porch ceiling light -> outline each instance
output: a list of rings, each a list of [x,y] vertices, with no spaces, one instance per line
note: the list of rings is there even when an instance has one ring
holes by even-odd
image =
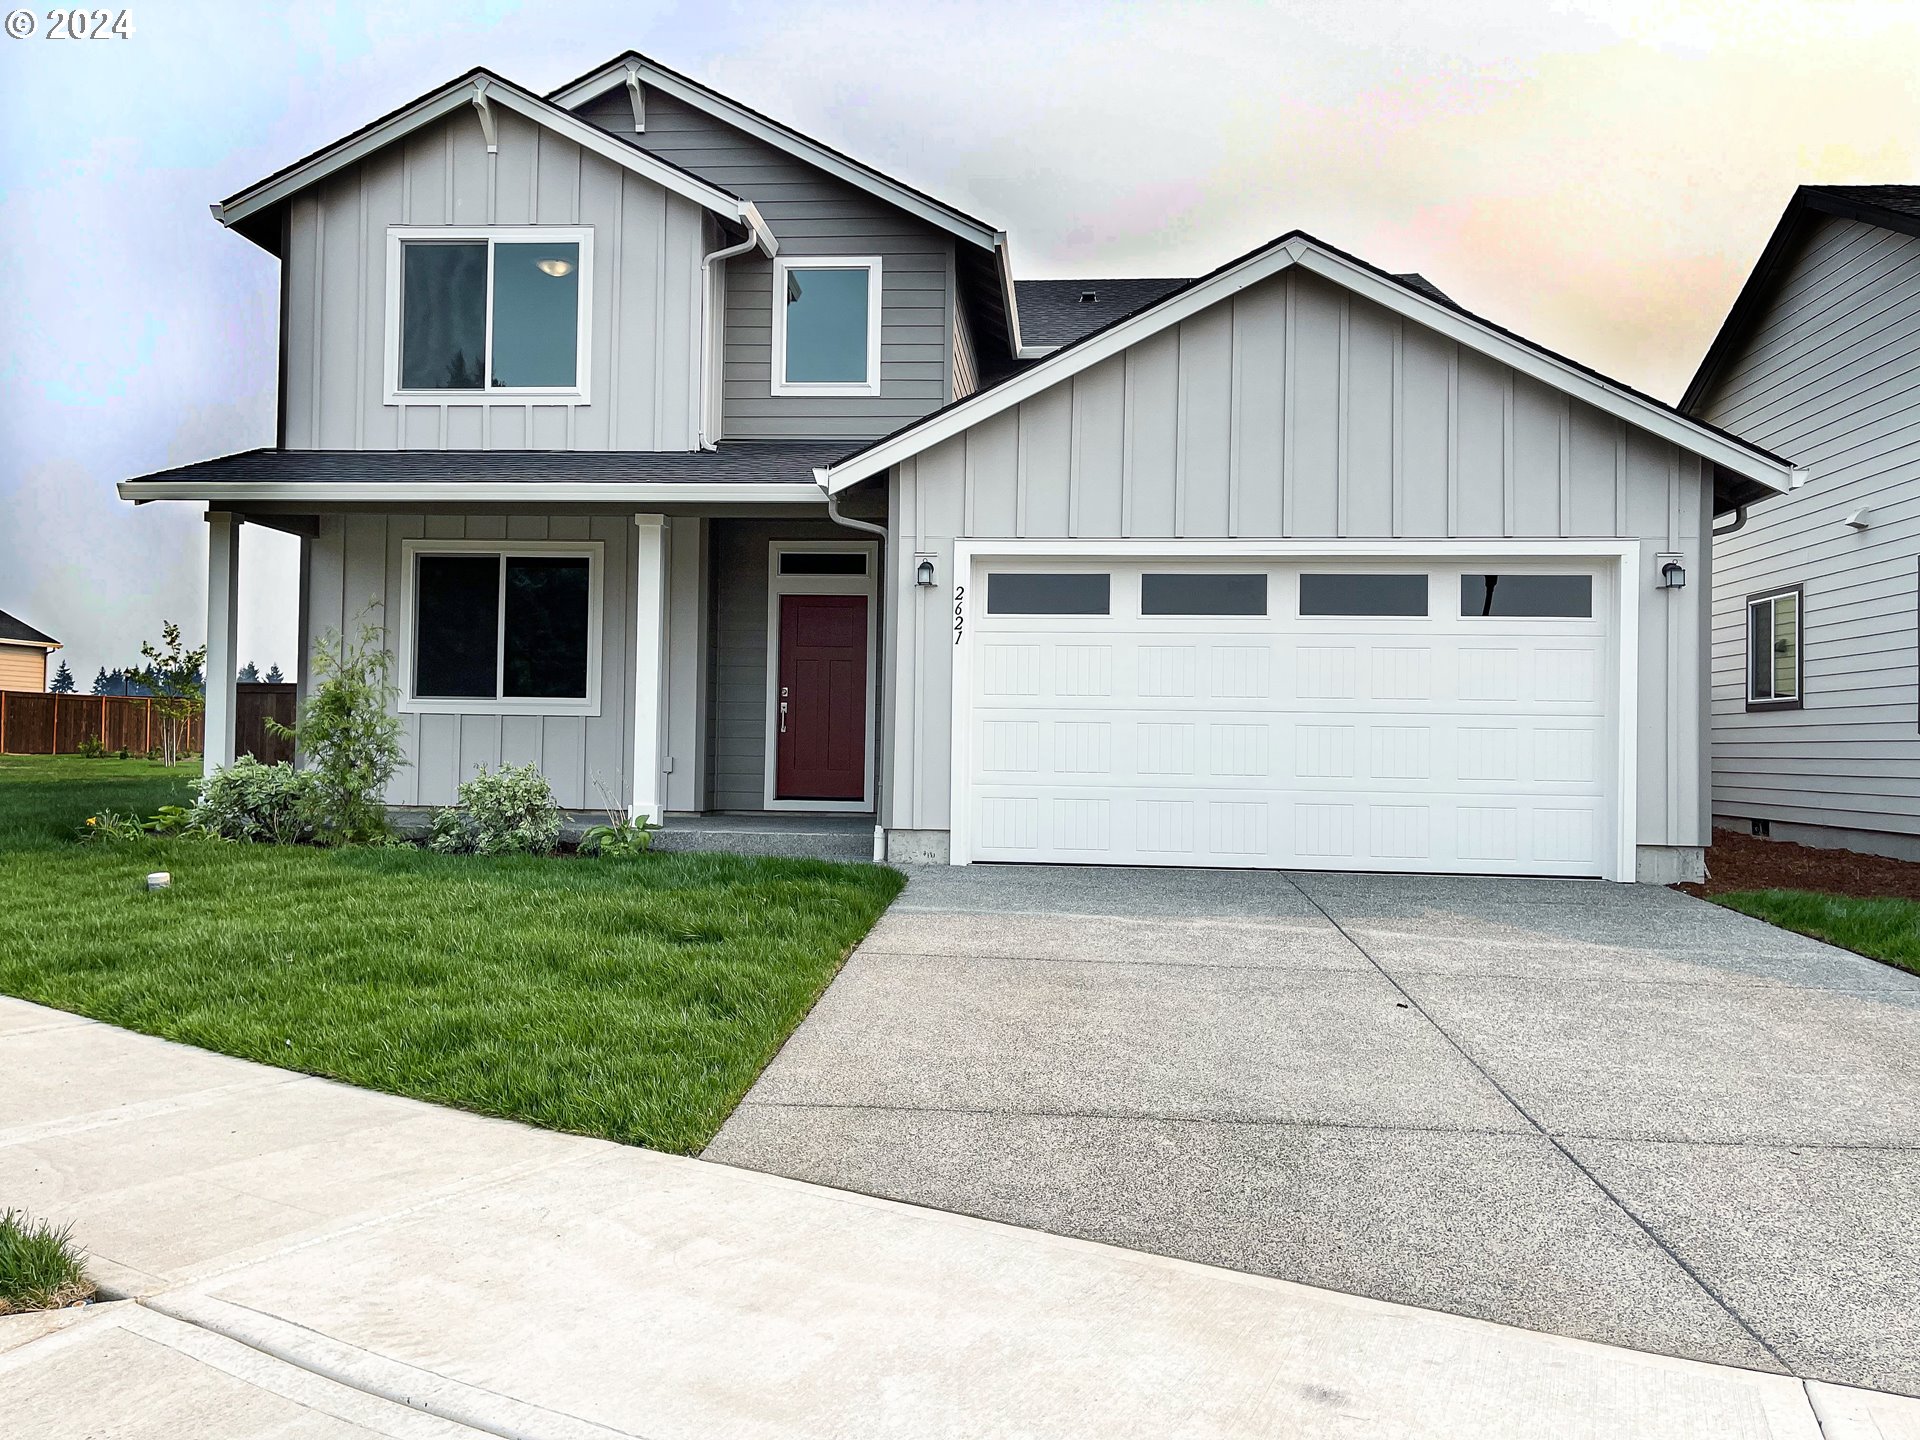
[[[548,257],[536,261],[537,268],[549,277],[560,278],[570,274],[574,267],[572,262],[562,259]]]

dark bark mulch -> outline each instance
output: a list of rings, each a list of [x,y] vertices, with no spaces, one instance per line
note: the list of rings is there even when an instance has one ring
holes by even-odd
[[[1920,863],[1842,850],[1824,849],[1757,837],[1730,829],[1716,829],[1707,856],[1709,879],[1705,884],[1684,884],[1672,887],[1699,897],[1746,890],[1787,889],[1864,898],[1903,898],[1920,900]]]

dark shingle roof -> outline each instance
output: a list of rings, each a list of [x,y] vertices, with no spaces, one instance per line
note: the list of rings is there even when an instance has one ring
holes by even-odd
[[[60,644],[54,638],[26,624],[4,611],[0,611],[0,641],[11,641],[53,645]]]
[[[1061,345],[1070,343],[1118,318],[1153,303],[1189,282],[1184,278],[1122,279],[1083,279],[1018,280],[1015,284],[1022,343],[1030,345]]]
[[[1880,208],[1920,220],[1920,185],[1821,185],[1803,187],[1805,192],[1829,196],[1835,199]]]
[[[203,482],[211,485],[267,482],[324,485],[331,483],[488,483],[813,484],[813,467],[824,465],[846,449],[846,441],[733,442],[712,451],[641,452],[533,451],[313,451],[258,449],[135,477],[130,482]]]

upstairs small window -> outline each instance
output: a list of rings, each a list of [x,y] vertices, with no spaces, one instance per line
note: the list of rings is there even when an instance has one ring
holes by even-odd
[[[389,232],[395,293],[390,304],[389,404],[414,395],[543,395],[582,400],[586,398],[587,319],[584,304],[591,245],[589,231],[518,229],[472,233],[414,229]]]
[[[1800,708],[1802,701],[1802,665],[1801,624],[1804,596],[1800,586],[1751,596],[1747,603],[1748,661],[1748,710]]]
[[[777,395],[866,395],[879,393],[882,260],[871,257],[852,259],[834,258],[776,259],[773,271],[772,392]]]

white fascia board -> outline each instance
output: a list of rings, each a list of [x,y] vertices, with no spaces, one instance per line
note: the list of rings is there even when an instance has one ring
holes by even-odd
[[[873,476],[1214,305],[1297,264],[1461,344],[1732,471],[1783,493],[1803,482],[1804,472],[1760,455],[1685,418],[1494,331],[1483,324],[1323,250],[1302,236],[1295,236],[1255,254],[1231,268],[1042,361],[1019,376],[956,405],[892,439],[826,469],[826,485],[834,493]]]
[[[805,483],[727,484],[623,482],[370,482],[331,484],[284,481],[231,482],[153,481],[121,481],[116,489],[122,499],[134,501],[187,500],[219,505],[242,501],[309,502],[319,504],[347,502],[506,502],[623,503],[632,502],[719,504],[824,504],[825,494],[817,485]]]
[[[642,57],[623,57],[618,62],[550,97],[552,103],[570,109],[616,85],[625,85],[630,59],[636,64],[643,83],[705,113],[710,114],[776,148],[804,159],[810,164],[929,223],[984,248],[994,247],[998,233],[963,215],[907,189],[882,174],[827,149],[801,135],[651,64]]]
[[[212,207],[215,218],[227,227],[284,200],[333,173],[361,161],[420,128],[470,105],[483,90],[488,103],[507,108],[539,125],[717,214],[746,225],[768,247],[773,238],[756,211],[742,200],[662,162],[645,151],[614,138],[596,126],[548,102],[521,93],[497,77],[482,75],[464,79],[427,97],[372,130],[328,150],[294,170]]]

